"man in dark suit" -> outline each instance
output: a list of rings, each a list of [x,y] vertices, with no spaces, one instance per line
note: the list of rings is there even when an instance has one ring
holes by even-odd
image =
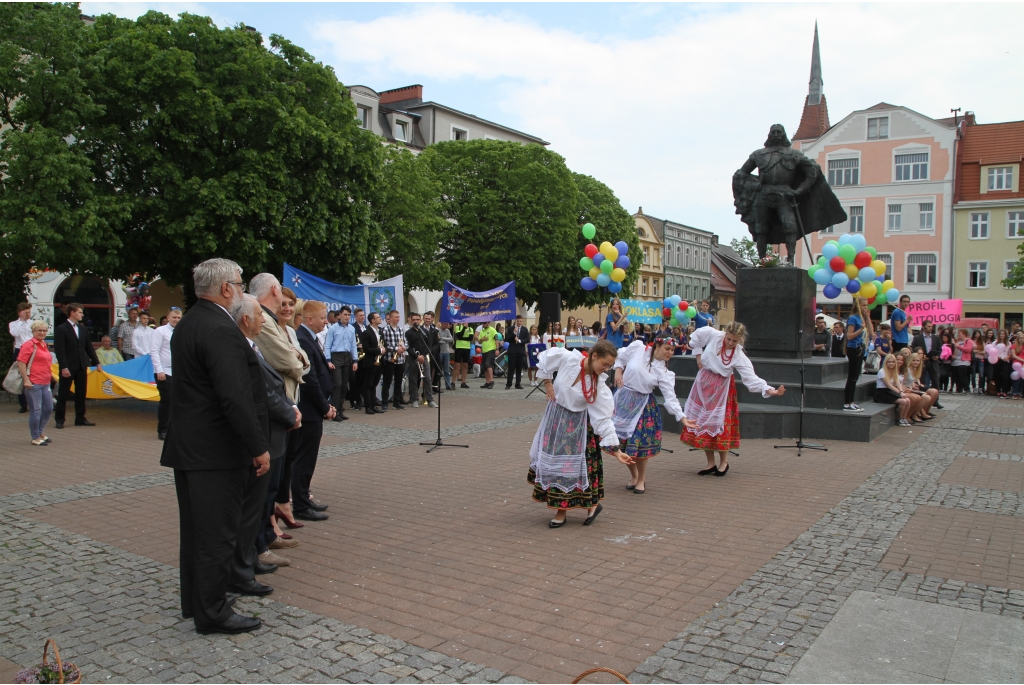
[[[431,353],[426,333],[421,326],[421,316],[414,312],[409,315],[410,325],[405,335],[410,353],[410,364],[409,382],[410,404],[413,409],[419,406],[420,388],[422,383],[422,393],[427,403],[436,407],[430,387],[430,375],[427,365],[431,363],[429,358]]]
[[[352,325],[355,329],[358,352],[357,358],[358,362],[358,366],[353,375],[347,398],[352,409],[359,409],[363,407],[362,400],[363,390],[364,370],[362,358],[365,354],[362,348],[362,342],[361,338],[362,334],[367,328],[365,312],[362,308],[356,307],[353,314]]]
[[[360,341],[364,357],[360,369],[363,373],[362,378],[362,403],[366,413],[370,415],[387,411],[386,403],[382,405],[377,401],[375,389],[381,378],[383,349],[380,340],[379,327],[382,319],[378,313],[374,312],[369,315],[369,325],[365,326],[360,336]]]
[[[920,348],[924,350],[925,358],[923,362],[928,379],[926,383],[929,387],[938,389],[940,376],[940,360],[942,345],[940,336],[933,333],[933,323],[929,320],[925,320],[922,324],[921,332],[914,336],[911,342],[911,349],[915,351]],[[942,408],[940,404],[936,403],[936,408]]]
[[[183,617],[193,618],[198,632],[242,633],[260,628],[261,619],[234,614],[226,595],[239,533],[245,496],[256,484],[256,479],[269,471],[267,393],[258,357],[227,311],[242,294],[241,269],[228,259],[210,259],[193,269],[197,302],[176,326],[172,354],[175,382],[170,421],[160,464],[174,469],[180,524],[180,584]]]
[[[831,339],[830,356],[834,358],[846,358],[845,331],[842,322],[837,321],[833,326],[833,330]]]
[[[323,429],[323,421],[333,419],[337,409],[329,404],[332,387],[332,377],[320,342],[316,335],[326,327],[326,307],[322,302],[308,301],[303,306],[303,322],[297,331],[298,342],[310,361],[310,368],[305,376],[300,395],[299,408],[304,420],[288,441],[288,448],[294,455],[291,489],[292,493],[292,510],[294,518],[311,521],[325,521],[329,516],[323,512],[328,506],[314,503],[309,495],[310,483],[315,470]]]
[[[423,316],[423,324],[421,328],[426,336],[428,348],[430,349],[430,359],[427,365],[430,369],[431,383],[431,390],[438,393],[443,392],[440,381],[440,358],[441,352],[440,331],[435,323],[433,312],[426,312]]]
[[[507,352],[507,376],[506,389],[511,389],[513,373],[515,374],[515,389],[523,389],[521,382],[522,369],[527,366],[526,346],[530,341],[529,330],[525,327],[522,315],[518,315],[514,325],[509,327],[507,338],[509,345]]]
[[[255,579],[256,574],[273,572],[280,565],[289,565],[289,560],[274,555],[269,551],[265,533],[267,528],[273,529],[269,522],[275,496],[267,496],[270,489],[276,495],[280,479],[286,445],[286,432],[297,426],[300,415],[294,403],[287,397],[282,377],[264,358],[256,342],[265,321],[263,311],[259,301],[251,295],[244,295],[241,301],[236,301],[231,311],[234,320],[257,355],[266,387],[269,420],[270,472],[257,478],[256,485],[245,497],[238,543],[235,551],[230,589],[251,594],[270,594],[265,591],[256,593],[245,591],[259,589]],[[298,541],[282,541],[290,546],[298,546]],[[278,480],[274,484],[275,472]]]
[[[71,393],[71,385],[74,384],[75,426],[94,426],[95,424],[86,419],[86,397],[88,368],[95,365],[98,370],[102,370],[86,328],[80,324],[84,314],[82,305],[75,303],[67,304],[67,320],[56,328],[54,335],[54,348],[60,371],[58,398],[55,413],[55,428],[62,429],[65,421],[66,405]]]

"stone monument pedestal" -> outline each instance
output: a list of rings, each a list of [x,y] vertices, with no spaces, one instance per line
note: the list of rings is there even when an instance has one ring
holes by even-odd
[[[805,270],[786,267],[771,268],[742,268],[737,271],[736,319],[746,325],[748,336],[744,347],[749,357],[796,359],[810,357],[813,349],[816,286]]]

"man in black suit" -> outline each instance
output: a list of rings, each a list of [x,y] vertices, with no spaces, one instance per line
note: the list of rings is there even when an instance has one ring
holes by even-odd
[[[436,407],[432,394],[430,384],[430,374],[428,366],[431,362],[429,358],[432,354],[426,332],[421,325],[421,316],[414,312],[409,315],[410,326],[405,335],[412,363],[410,367],[409,381],[410,405],[413,409],[419,406],[420,390],[421,383],[425,401],[431,406]]]
[[[365,326],[360,335],[360,342],[364,356],[359,370],[363,372],[361,389],[363,406],[367,414],[383,413],[387,411],[386,403],[381,404],[376,397],[376,388],[381,379],[383,350],[381,345],[379,327],[382,319],[378,313],[374,312],[369,315],[369,325]]]
[[[67,306],[67,320],[56,328],[54,335],[54,348],[60,371],[57,406],[54,415],[56,428],[60,429],[64,427],[67,401],[71,393],[71,385],[74,384],[75,426],[91,426],[96,425],[86,419],[86,397],[88,368],[95,365],[98,371],[102,369],[86,330],[80,323],[85,313],[81,304],[71,303]]]
[[[234,303],[231,313],[239,328],[257,354],[267,391],[269,423],[269,448],[271,463],[270,472],[257,478],[256,485],[245,497],[239,538],[234,557],[232,579],[229,588],[236,591],[256,590],[259,583],[253,583],[257,574],[273,572],[280,565],[289,565],[289,560],[271,554],[267,545],[275,538],[266,539],[266,529],[274,530],[269,521],[274,502],[274,495],[268,496],[270,489],[276,495],[281,475],[286,444],[286,432],[298,426],[300,414],[295,405],[287,396],[282,376],[264,359],[256,341],[265,322],[263,311],[259,301],[251,295],[244,295],[242,299]],[[298,541],[282,541],[283,546],[293,547],[298,545]],[[245,592],[249,594],[270,594],[265,591],[257,593]]]
[[[300,394],[299,409],[304,419],[300,428],[289,438],[288,448],[294,456],[291,487],[293,516],[298,519],[313,521],[326,520],[329,516],[323,512],[328,506],[314,503],[309,496],[310,483],[315,470],[323,429],[323,421],[333,419],[337,409],[329,404],[332,388],[332,377],[320,342],[316,335],[326,327],[326,307],[323,302],[307,301],[302,308],[303,322],[297,331],[298,342],[310,361],[310,368],[304,377],[304,383]]]
[[[439,393],[443,391],[440,381],[440,358],[441,352],[440,331],[435,323],[433,312],[426,312],[423,316],[423,324],[421,328],[426,336],[428,347],[430,350],[430,359],[426,365],[430,368],[431,382],[431,390]]]
[[[355,330],[358,352],[357,359],[358,365],[350,384],[347,399],[350,403],[351,409],[359,409],[363,407],[362,403],[364,370],[362,358],[364,357],[361,338],[362,334],[367,328],[365,312],[362,308],[356,307],[354,310],[352,324]]]
[[[526,346],[530,341],[529,330],[525,327],[522,315],[518,315],[514,325],[509,328],[507,338],[509,345],[507,352],[506,389],[511,389],[513,372],[515,376],[515,389],[523,389],[521,382],[522,369],[527,367]]]
[[[833,331],[831,341],[830,356],[834,358],[846,358],[845,335],[845,331],[842,322],[837,321],[833,326]]]
[[[180,584],[183,617],[193,618],[198,632],[242,633],[260,628],[260,619],[234,613],[226,595],[239,536],[245,495],[255,487],[257,479],[269,471],[270,459],[268,439],[269,425],[266,387],[258,357],[229,314],[233,302],[242,297],[241,269],[228,259],[210,259],[193,269],[197,301],[176,327],[171,353],[175,379],[170,422],[160,464],[174,469],[180,524]]]
[[[924,350],[925,358],[923,363],[929,379],[926,383],[929,387],[938,389],[940,376],[940,360],[942,345],[940,336],[933,333],[933,325],[931,320],[925,320],[922,324],[921,332],[913,337],[911,343],[911,349],[915,351],[919,348]],[[941,408],[937,403],[936,407]]]

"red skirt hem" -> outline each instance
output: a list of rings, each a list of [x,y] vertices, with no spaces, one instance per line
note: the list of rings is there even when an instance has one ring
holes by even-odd
[[[692,447],[705,450],[724,451],[738,448],[740,444],[739,415],[737,396],[734,377],[730,377],[730,383],[728,392],[726,409],[722,433],[715,436],[704,434],[700,435],[684,426],[681,436],[681,441],[685,444]]]

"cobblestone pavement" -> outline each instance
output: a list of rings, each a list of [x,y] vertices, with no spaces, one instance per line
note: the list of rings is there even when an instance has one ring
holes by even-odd
[[[864,590],[1020,618],[1024,617],[1024,591],[886,569],[881,562],[891,544],[919,507],[934,507],[1016,517],[1024,516],[1020,493],[977,489],[938,482],[957,456],[1020,462],[1022,455],[962,450],[974,433],[1021,434],[1020,429],[994,428],[982,424],[993,408],[1006,406],[984,398],[960,398],[958,406],[893,459],[704,616],[691,624],[629,675],[634,682],[781,682],[853,591]]]

